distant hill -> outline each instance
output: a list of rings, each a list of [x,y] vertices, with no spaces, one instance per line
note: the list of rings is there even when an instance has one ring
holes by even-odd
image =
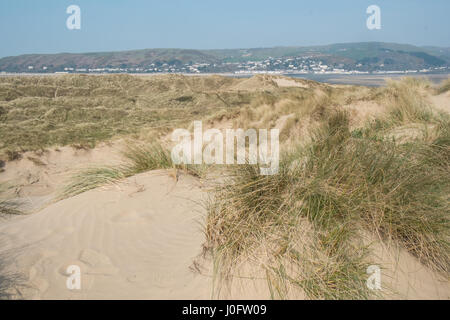
[[[304,47],[281,47],[229,50],[214,50],[208,51],[212,54],[228,61],[240,61],[264,59],[271,57],[277,58],[284,57],[306,56],[308,55],[323,56],[323,59],[340,61],[342,63],[352,63],[356,64],[371,61],[383,62],[386,58],[392,60],[391,64],[400,65],[418,66],[423,67],[442,66],[450,63],[450,48],[426,47],[423,48],[410,45],[391,43],[367,42],[365,43],[351,43]]]
[[[333,68],[365,71],[388,70],[416,70],[428,68],[450,67],[450,48],[428,47],[420,47],[402,44],[374,42],[350,43],[303,47],[284,47],[216,50],[164,49],[149,49],[129,51],[88,53],[75,54],[71,53],[47,54],[33,54],[7,57],[0,59],[0,71],[11,72],[46,72],[67,71],[80,72],[98,69],[106,69],[114,71],[156,72],[160,71],[179,72],[231,72],[239,70],[259,70],[260,66],[252,69],[252,62],[270,59],[269,63],[262,67],[271,70],[302,67],[306,63],[313,65],[318,61]],[[293,57],[298,65],[291,66]],[[281,58],[281,62],[274,61]]]
[[[43,67],[47,67],[47,70],[61,70],[66,67],[71,68],[115,68],[144,67],[153,63],[160,64],[164,63],[175,64],[183,64],[193,62],[210,63],[219,62],[216,57],[204,52],[198,50],[176,49],[146,49],[142,50],[115,52],[83,53],[79,54],[68,53],[50,54],[35,54],[23,55],[12,57],[7,57],[0,59],[0,70],[16,72],[19,71],[28,71],[28,67],[32,66],[37,70],[42,70]]]

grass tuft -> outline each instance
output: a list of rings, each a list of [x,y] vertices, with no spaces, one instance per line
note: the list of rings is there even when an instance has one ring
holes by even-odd
[[[413,78],[404,78],[397,81],[392,80],[388,81],[388,85],[385,92],[388,99],[387,106],[388,115],[387,116],[387,121],[397,125],[406,123],[423,122],[430,121],[433,117],[432,111],[429,103],[424,97],[423,92],[429,87],[429,83],[424,80]]]
[[[170,152],[161,145],[162,144],[154,143],[149,145],[143,146],[133,145],[135,146],[129,146],[124,153],[125,158],[127,159],[126,170],[126,174],[127,176],[139,173],[157,169],[166,169],[171,168],[174,166],[172,161]]]
[[[70,182],[63,190],[59,198],[64,198],[71,197],[76,195],[98,187],[119,182],[125,178],[141,173],[153,170],[162,169],[168,169],[173,168],[177,170],[181,170],[188,174],[201,178],[206,174],[208,167],[205,165],[175,165],[172,160],[170,152],[159,143],[153,143],[149,145],[129,145],[123,154],[125,158],[125,162],[117,167],[98,167],[81,170],[71,177]]]
[[[60,198],[65,198],[72,197],[79,194],[84,192],[107,184],[116,183],[125,177],[124,173],[122,168],[106,167],[98,167],[96,168],[88,168],[76,173],[71,179],[71,182],[64,188]]]

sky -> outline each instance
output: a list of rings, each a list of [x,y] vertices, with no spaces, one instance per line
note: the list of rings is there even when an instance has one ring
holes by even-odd
[[[90,52],[118,51],[151,48],[179,48],[202,49],[244,48],[283,46],[303,46],[350,42],[378,41],[450,47],[450,0],[256,0],[101,0],[0,0],[0,57],[33,53]],[[365,12],[369,5],[378,5],[381,10],[381,30],[369,30],[365,24],[369,15]],[[69,16],[65,10],[71,5],[78,5],[81,10],[81,30],[69,30],[65,24]]]

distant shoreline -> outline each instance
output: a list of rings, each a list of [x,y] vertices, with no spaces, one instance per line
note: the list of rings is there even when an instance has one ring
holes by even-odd
[[[311,80],[330,84],[353,85],[371,86],[378,87],[386,84],[385,80],[390,78],[413,77],[425,78],[429,79],[432,83],[437,84],[444,80],[450,78],[450,73],[401,73],[379,74],[301,74],[279,73],[274,74],[268,73],[243,74],[227,73],[200,73],[196,74],[188,73],[0,73],[0,77],[7,77],[22,76],[26,77],[33,76],[53,76],[76,75],[101,76],[118,74],[145,77],[149,77],[165,75],[201,76],[221,76],[237,78],[249,78],[256,75],[263,74],[277,76],[281,76]]]
[[[386,79],[396,79],[404,77],[410,77],[425,78],[429,79],[432,83],[437,84],[449,78],[450,78],[450,73],[444,73],[413,74],[387,74],[357,75],[317,75],[317,74],[302,76],[304,75],[291,75],[291,77],[296,78],[301,78],[331,84],[338,84],[372,86],[378,87],[386,84]]]

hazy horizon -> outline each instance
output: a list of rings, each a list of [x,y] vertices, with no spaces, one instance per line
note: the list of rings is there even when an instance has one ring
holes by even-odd
[[[323,47],[331,45],[344,44],[348,44],[363,43],[365,42],[341,42],[337,43],[329,43],[313,45],[308,46],[294,45],[267,46],[263,47],[247,47],[225,48],[184,48],[178,47],[166,48],[160,47],[150,48],[146,48],[126,49],[122,50],[100,51],[94,51],[72,52],[65,51],[59,52],[37,52],[22,54],[14,55],[12,56],[31,55],[35,54],[42,55],[65,54],[85,54],[109,52],[129,52],[147,50],[196,50],[200,51],[217,50],[236,50],[243,49],[241,50],[252,49],[262,49],[279,48],[302,47]],[[436,46],[422,46],[409,43],[386,42],[378,41],[369,41],[366,43],[387,43],[403,45],[411,45],[420,48],[433,47],[445,49],[450,49],[450,47]],[[0,58],[4,58],[9,56],[0,56]]]
[[[218,49],[318,46],[339,43],[366,42],[389,42],[425,46],[450,47],[450,20],[445,16],[450,10],[450,2],[443,0],[425,2],[418,0],[399,0],[394,2],[385,0],[339,1],[322,0],[313,3],[285,0],[274,3],[266,0],[241,2],[234,0],[223,3],[200,0],[195,3],[177,0],[163,3],[154,1],[135,0],[131,2],[116,0],[105,1],[69,0],[50,0],[43,2],[27,0],[16,0],[0,3],[0,23],[2,43],[7,44],[0,47],[0,57],[28,54],[80,53],[143,50],[153,48],[175,48],[205,50]],[[370,30],[366,27],[367,7],[374,4],[381,8],[381,30]],[[81,8],[81,29],[69,30],[66,26],[67,15],[66,10],[72,4]]]

